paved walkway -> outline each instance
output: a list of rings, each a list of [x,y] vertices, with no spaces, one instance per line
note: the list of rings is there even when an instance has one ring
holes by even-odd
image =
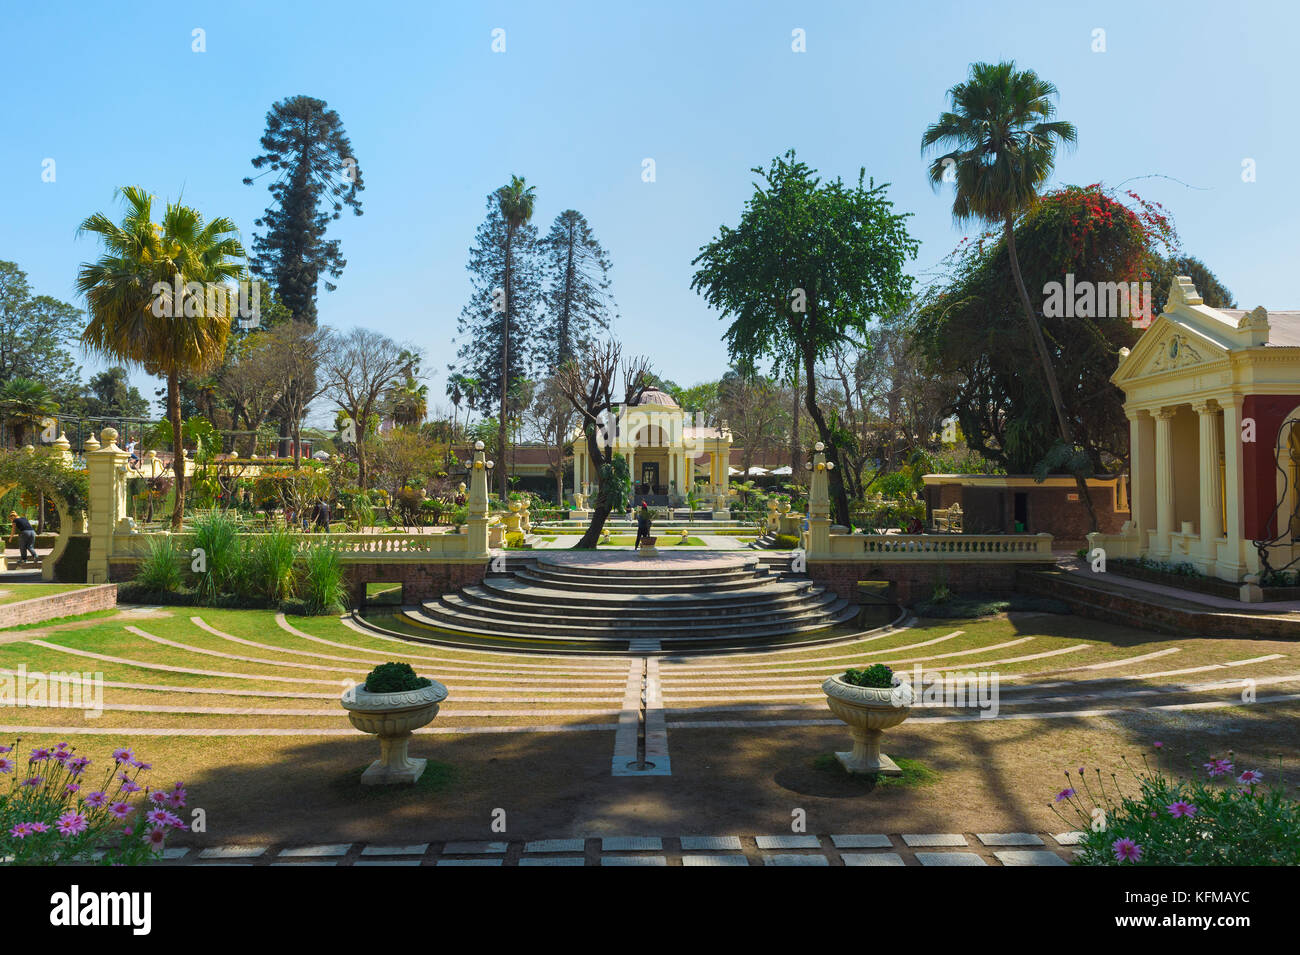
[[[909,833],[905,834],[787,834],[751,836],[719,835],[664,837],[614,836],[531,840],[459,841],[405,845],[339,844],[296,846],[221,846],[199,849],[177,847],[164,850],[163,865],[399,866],[819,866],[1064,866],[1073,858],[1080,833]]]
[[[1104,581],[1110,584],[1147,594],[1156,595],[1206,607],[1213,610],[1223,610],[1246,614],[1293,615],[1300,617],[1300,601],[1272,601],[1248,603],[1188,589],[1159,584],[1116,573],[1102,574],[1093,573],[1090,569],[1061,565],[1061,569],[1072,575],[1090,582]]]

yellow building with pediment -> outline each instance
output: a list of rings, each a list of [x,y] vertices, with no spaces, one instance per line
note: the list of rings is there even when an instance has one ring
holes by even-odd
[[[656,388],[648,388],[643,393],[638,404],[621,408],[612,417],[613,451],[627,459],[633,484],[633,502],[663,505],[685,495],[695,484],[698,476],[705,475],[704,492],[714,505],[715,511],[725,511],[729,484],[730,451],[733,440],[725,421],[718,427],[700,425],[668,394]],[[583,435],[578,431],[574,437],[574,484],[585,496],[598,484]]]
[[[1130,431],[1131,518],[1117,535],[1090,534],[1090,541],[1109,555],[1193,564],[1200,573],[1230,581],[1257,582],[1253,576],[1300,567],[1300,407],[1300,312],[1226,309],[1207,307],[1188,276],[1172,282],[1168,303],[1131,350],[1123,349],[1111,381],[1123,390]]]

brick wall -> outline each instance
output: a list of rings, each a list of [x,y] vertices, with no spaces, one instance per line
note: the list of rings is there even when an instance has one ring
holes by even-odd
[[[56,618],[80,614],[98,610],[115,608],[117,601],[117,587],[113,584],[104,584],[0,605],[0,628],[40,622]],[[16,593],[23,585],[14,585]]]
[[[965,530],[969,533],[1015,533],[1015,500],[1018,493],[1026,494],[1026,533],[1048,533],[1053,535],[1055,548],[1072,550],[1086,545],[1086,535],[1091,529],[1086,507],[1081,500],[1070,498],[1079,494],[1077,486],[1030,485],[1021,487],[978,487],[953,482],[927,486],[926,497],[930,510],[948,508],[959,502],[966,513]],[[1116,511],[1113,489],[1107,487],[1089,487],[1089,494],[1098,518],[1099,532],[1109,534],[1117,533],[1130,515],[1128,511]]]
[[[477,562],[453,563],[396,562],[392,563],[344,563],[345,577],[354,607],[360,607],[367,583],[400,582],[403,586],[402,600],[409,604],[434,599],[442,594],[454,592],[463,586],[482,582],[487,570],[487,560]]]
[[[940,564],[936,563],[905,562],[833,561],[809,560],[807,566],[808,575],[841,596],[857,602],[857,582],[861,580],[888,580],[893,582],[896,600],[904,606],[929,599],[937,582],[942,578],[949,589],[956,593],[1008,593],[1016,590],[1016,576],[1027,564],[987,561]],[[1043,566],[1051,566],[1052,561],[1046,560]]]

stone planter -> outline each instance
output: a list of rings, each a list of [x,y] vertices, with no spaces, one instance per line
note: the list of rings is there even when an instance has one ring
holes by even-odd
[[[879,751],[882,731],[901,724],[909,715],[912,693],[910,685],[888,688],[861,687],[846,683],[840,676],[831,676],[822,685],[830,710],[838,718],[848,724],[854,748],[849,752],[836,752],[836,757],[847,772],[854,774],[878,774],[898,777],[903,772],[892,759]]]
[[[657,537],[643,537],[637,550],[638,555],[643,558],[651,558],[659,556],[655,545],[657,540]]]
[[[347,710],[350,723],[362,732],[379,736],[381,756],[366,769],[361,778],[362,785],[413,784],[420,778],[427,764],[427,759],[411,759],[408,754],[409,742],[413,731],[430,723],[438,713],[440,704],[448,695],[447,687],[434,680],[430,686],[415,690],[387,693],[366,692],[364,682],[343,693],[340,704]]]

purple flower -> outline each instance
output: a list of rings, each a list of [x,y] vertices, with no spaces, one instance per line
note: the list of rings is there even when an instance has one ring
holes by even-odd
[[[142,788],[132,780],[127,780],[121,783],[121,792],[128,794],[132,794],[141,791]]]
[[[134,754],[131,748],[121,747],[113,751],[112,755],[116,762],[121,763],[125,762],[129,763],[134,760]]]
[[[0,757],[0,774],[6,774],[12,772],[14,768],[14,764],[12,760],[4,757]]]
[[[44,778],[39,776],[33,776],[24,780],[21,785],[34,788],[40,785],[44,782]]]
[[[130,806],[125,801],[118,801],[109,806],[109,813],[120,821],[125,819],[130,816],[132,811]]]
[[[1114,841],[1112,848],[1118,862],[1136,862],[1141,860],[1142,848],[1130,838],[1122,838]]]
[[[1246,770],[1239,776],[1237,781],[1244,785],[1252,785],[1260,782],[1263,778],[1263,774],[1256,770]]]
[[[1163,748],[1164,744],[1160,741],[1155,741],[1153,744],[1154,748],[1159,749]]]
[[[66,836],[75,835],[85,831],[88,827],[88,821],[84,815],[74,812],[68,812],[58,818],[58,830],[60,834]]]
[[[1204,767],[1210,777],[1215,777],[1227,774],[1233,771],[1233,765],[1231,761],[1226,759],[1213,758],[1210,762],[1204,764]]]
[[[103,808],[107,803],[107,795],[103,792],[93,792],[84,797],[84,801],[87,806],[94,809]]]
[[[9,829],[9,835],[14,838],[22,839],[29,835],[32,831],[30,823],[18,823]]]
[[[1059,792],[1054,799],[1055,802],[1061,802],[1074,796],[1077,792],[1072,788],[1066,788]]]
[[[34,748],[29,756],[29,762],[33,763],[46,761],[50,759],[52,751],[47,748]]]
[[[1170,815],[1176,818],[1191,818],[1198,812],[1197,807],[1183,800],[1179,800],[1167,806],[1168,811]]]
[[[154,852],[161,852],[164,846],[166,835],[165,829],[160,827],[152,827],[147,830],[142,839]]]

